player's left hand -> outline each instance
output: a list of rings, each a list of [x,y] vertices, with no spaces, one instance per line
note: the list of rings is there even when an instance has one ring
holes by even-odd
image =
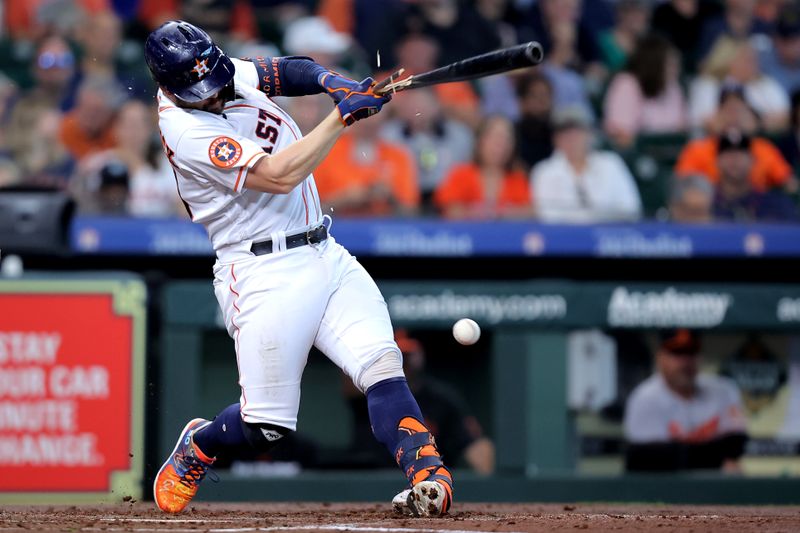
[[[384,104],[391,100],[391,94],[380,96],[374,93],[375,82],[370,76],[360,82],[337,106],[342,122],[347,126],[351,125],[357,121],[366,118],[379,112]]]
[[[320,83],[330,97],[331,97],[337,105],[352,91],[359,86],[359,82],[341,75],[333,71],[323,74]]]

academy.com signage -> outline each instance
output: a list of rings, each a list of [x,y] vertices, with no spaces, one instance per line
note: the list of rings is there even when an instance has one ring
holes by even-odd
[[[70,281],[65,281],[53,292],[36,290],[42,282],[22,281],[16,285],[12,282],[0,283],[0,384],[0,499],[16,494],[110,494],[124,486],[133,498],[139,493],[137,480],[141,475],[141,401],[144,312],[143,287],[135,282],[138,292],[124,289],[128,284],[105,283],[106,291],[88,290],[92,282],[76,282],[71,291]]]
[[[425,324],[432,327],[445,326],[462,317],[470,317],[487,327],[505,325],[571,329],[591,327],[612,328],[733,328],[800,329],[800,285],[789,285],[614,283],[609,282],[583,283],[558,280],[515,282],[389,282],[380,284],[393,321],[405,328]]]
[[[454,320],[464,317],[469,317],[492,326],[504,322],[531,322],[560,320],[567,316],[568,307],[566,298],[560,294],[457,294],[447,289],[435,294],[399,294],[389,297],[388,304],[391,316],[400,320]]]
[[[618,286],[613,292],[608,304],[608,324],[613,327],[682,327],[705,328],[719,326],[725,319],[726,315],[734,300],[731,294],[720,292],[705,292],[699,291],[683,292],[670,287],[660,291],[637,291]]]

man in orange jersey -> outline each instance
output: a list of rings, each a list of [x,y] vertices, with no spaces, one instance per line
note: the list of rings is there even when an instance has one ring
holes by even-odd
[[[753,159],[753,165],[750,174],[750,180],[756,192],[764,192],[773,187],[786,187],[792,184],[792,170],[779,151],[769,140],[754,136],[751,145],[751,152]],[[732,84],[723,87],[720,96],[720,103],[715,122],[715,129],[718,134],[732,129],[752,134],[757,127],[757,118],[746,100],[743,89],[740,85]],[[717,163],[719,136],[714,135],[689,142],[680,154],[675,170],[678,177],[693,174],[706,175],[713,184],[718,184],[720,176],[720,169]]]

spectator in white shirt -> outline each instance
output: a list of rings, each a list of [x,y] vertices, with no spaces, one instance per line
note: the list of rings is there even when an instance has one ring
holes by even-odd
[[[592,119],[582,108],[566,108],[555,113],[553,118],[555,151],[552,156],[536,165],[531,172],[531,190],[540,219],[545,222],[558,223],[582,223],[632,221],[640,218],[642,210],[641,201],[634,179],[620,156],[613,152],[594,150],[592,146]]]

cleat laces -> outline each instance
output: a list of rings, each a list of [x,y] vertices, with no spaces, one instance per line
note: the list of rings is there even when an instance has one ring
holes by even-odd
[[[193,488],[199,484],[207,475],[215,483],[219,481],[218,475],[211,469],[211,465],[200,460],[192,455],[184,455],[176,457],[176,464],[183,473],[180,477],[179,482],[183,485],[189,488]]]

